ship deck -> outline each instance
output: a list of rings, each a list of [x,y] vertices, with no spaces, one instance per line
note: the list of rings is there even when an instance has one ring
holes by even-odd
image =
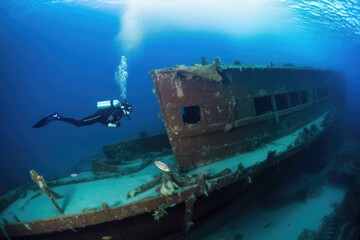
[[[62,199],[57,200],[60,207],[64,210],[64,214],[59,214],[46,196],[40,193],[40,190],[28,190],[24,197],[16,200],[0,213],[0,219],[5,219],[11,224],[16,222],[16,216],[21,223],[41,220],[63,216],[76,215],[86,212],[100,210],[103,203],[106,203],[110,208],[122,206],[144,199],[155,197],[161,194],[157,192],[155,187],[147,191],[130,198],[127,197],[130,191],[154,179],[161,171],[153,164],[150,165],[135,173],[119,177],[113,177],[84,182],[65,184],[67,181],[71,180],[71,177],[62,178],[57,180],[65,183],[51,189],[62,195]],[[238,165],[242,164],[245,169],[266,161],[269,151],[276,151],[276,156],[280,155],[286,152],[293,146],[295,141],[304,129],[304,125],[290,134],[269,143],[254,151],[244,153],[186,172],[185,175],[193,175],[202,172],[207,172],[211,174],[218,173],[227,168],[233,173],[238,170]],[[306,125],[309,129],[311,125],[316,124],[321,133],[324,128],[322,124],[328,112],[325,113]],[[170,169],[175,169],[176,164],[173,155],[168,155],[154,160],[159,160],[169,165]],[[75,178],[90,178],[95,176],[90,172],[82,172]],[[142,162],[140,159],[131,164],[125,166],[138,165]]]

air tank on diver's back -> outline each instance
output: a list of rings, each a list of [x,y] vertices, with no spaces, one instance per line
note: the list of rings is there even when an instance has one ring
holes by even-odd
[[[120,105],[120,101],[119,101],[115,99],[114,100],[110,100],[102,101],[97,102],[97,107],[100,111],[100,109],[105,109],[113,107],[115,107],[115,108],[119,106]]]

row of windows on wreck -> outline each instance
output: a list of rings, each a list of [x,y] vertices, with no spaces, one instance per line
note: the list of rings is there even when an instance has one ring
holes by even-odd
[[[267,96],[255,97],[254,100],[254,104],[256,116],[262,115],[268,113],[266,112],[271,112],[280,111],[301,105],[305,104],[309,102],[309,95],[307,90],[298,90],[300,91],[295,91],[273,95],[275,103],[273,107],[272,100],[272,95]],[[328,87],[321,87],[314,90],[313,99],[316,100],[316,99],[320,100],[328,96]]]
[[[256,97],[253,99],[256,117],[270,112],[281,111],[301,105],[305,104],[309,102],[309,94],[308,90],[300,90],[298,91],[293,91],[279,94]],[[197,105],[193,106],[183,107],[179,110],[184,124],[193,124],[197,123],[201,120],[200,107]],[[320,100],[325,98],[328,96],[329,92],[327,87],[321,87],[313,89],[312,100]],[[274,104],[273,106],[272,97],[274,97]]]

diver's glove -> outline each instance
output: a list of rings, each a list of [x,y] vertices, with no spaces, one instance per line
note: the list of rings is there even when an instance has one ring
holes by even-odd
[[[122,124],[118,121],[114,122],[116,123],[109,123],[108,122],[107,127],[120,127],[121,125]]]
[[[126,116],[128,119],[132,119],[130,118],[130,114],[131,114],[133,110],[132,105],[126,102],[126,101],[125,99],[122,103],[121,101],[120,107],[122,111],[124,116]]]

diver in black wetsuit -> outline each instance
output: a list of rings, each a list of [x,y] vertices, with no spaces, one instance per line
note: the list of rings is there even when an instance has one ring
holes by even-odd
[[[56,112],[52,112],[35,124],[34,123],[33,128],[40,128],[46,126],[50,122],[54,120],[64,121],[73,125],[80,127],[97,123],[101,123],[109,127],[120,127],[121,125],[120,120],[123,116],[130,120],[130,115],[133,109],[131,104],[130,104],[125,101],[121,102],[121,103],[117,100],[113,100],[109,101],[98,102],[98,110],[93,114],[89,116],[79,120],[72,118],[61,116]]]

